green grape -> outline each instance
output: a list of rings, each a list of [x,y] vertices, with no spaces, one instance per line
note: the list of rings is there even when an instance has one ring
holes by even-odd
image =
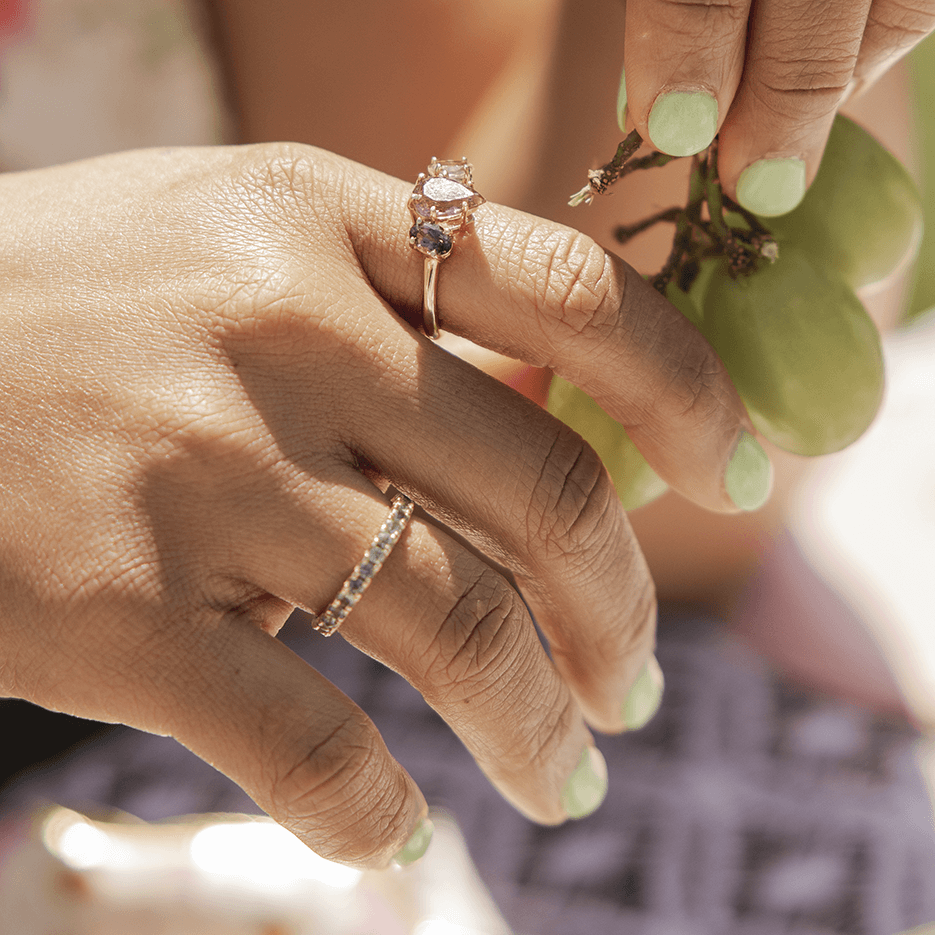
[[[757,428],[775,445],[801,455],[818,455],[840,450],[858,438],[871,423],[883,396],[883,364],[878,331],[850,287],[813,264],[802,250],[786,245],[775,264],[765,264],[754,274],[734,280],[729,275],[723,259],[707,287],[700,329],[722,359]]]
[[[649,503],[667,490],[667,486],[652,469],[629,438],[624,428],[603,411],[594,400],[576,386],[558,377],[554,377],[551,384],[547,410],[576,431],[594,448],[610,474],[624,508],[630,510]]]
[[[818,174],[801,205],[789,214],[763,219],[763,223],[774,235],[782,248],[787,245],[799,247],[827,272],[841,279],[856,290],[886,278],[920,242],[922,226],[921,196],[905,168],[865,130],[851,120],[839,115],[835,119]]]

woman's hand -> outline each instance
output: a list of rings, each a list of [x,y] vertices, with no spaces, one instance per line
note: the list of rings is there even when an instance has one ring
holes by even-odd
[[[386,486],[393,484],[423,507],[341,631],[350,642],[403,674],[450,723],[498,789],[527,816],[551,824],[594,808],[601,795],[599,755],[584,757],[593,742],[585,723],[606,731],[625,730],[627,693],[653,662],[654,590],[627,519],[596,456],[577,436],[523,397],[437,347],[411,326],[421,320],[423,260],[407,246],[409,185],[317,150],[268,144],[258,147],[137,152],[0,178],[0,692],[76,714],[172,735],[241,784],[257,803],[323,855],[362,865],[385,865],[419,830],[425,800],[360,709],[272,637],[296,606],[317,614],[330,602],[387,514]],[[578,382],[624,424],[659,474],[684,495],[713,510],[734,509],[724,481],[748,418],[721,364],[699,334],[631,269],[576,232],[489,204],[441,269],[438,295],[442,327]],[[550,661],[504,568],[512,572],[553,649]]]
[[[622,124],[625,105],[627,123],[662,151],[681,156],[700,151],[720,132],[719,169],[726,191],[748,209],[768,217],[788,212],[797,205],[815,177],[835,113],[847,97],[867,86],[935,28],[935,0],[701,0],[626,0],[625,51],[626,79],[619,103]]]

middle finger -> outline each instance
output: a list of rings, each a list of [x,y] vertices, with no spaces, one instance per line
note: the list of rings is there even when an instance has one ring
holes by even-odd
[[[721,361],[698,331],[631,267],[577,231],[489,203],[477,211],[473,234],[463,237],[437,276],[441,328],[465,336],[486,347],[535,366],[545,366],[584,389],[623,426],[654,470],[674,489],[705,508],[731,512],[745,505],[732,497],[738,464],[732,460],[745,433],[753,431],[749,417]],[[346,184],[361,192],[360,211],[348,211],[344,221],[361,270],[385,300],[412,320],[421,322],[423,258],[407,245],[407,185],[344,161],[341,171]],[[769,482],[768,462],[763,455],[756,479],[765,500]]]

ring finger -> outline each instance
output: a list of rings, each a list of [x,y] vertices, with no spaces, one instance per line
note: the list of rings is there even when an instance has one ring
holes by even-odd
[[[497,569],[434,522],[418,516],[412,520],[339,629],[351,643],[404,676],[454,729],[485,773],[507,800],[532,819],[550,825],[594,811],[606,790],[606,771],[574,698],[543,649],[522,599]],[[362,758],[376,777],[365,792],[375,817],[360,816],[353,840],[344,845],[355,855],[381,850],[387,799],[396,802],[391,811],[411,817],[419,812],[422,797],[400,780],[400,772],[361,713],[319,684],[320,678],[309,670],[305,688],[294,688],[296,703],[283,706],[267,698],[301,677],[291,663],[279,674],[268,669],[285,666],[270,649],[250,664],[251,672],[219,680],[215,673],[208,676],[212,687],[192,690],[195,697],[233,692],[240,698],[245,680],[264,719],[261,737],[291,737],[275,748],[223,756],[258,802],[289,827],[299,827],[320,851],[332,827],[354,803],[343,801],[338,783],[320,778],[353,770]],[[353,470],[329,494],[329,516],[323,524],[310,504],[323,499],[318,481],[296,486],[292,509],[285,499],[269,503],[264,528],[281,534],[266,536],[251,523],[250,556],[237,559],[251,583],[315,614],[325,609],[362,556],[369,553],[373,535],[388,512],[378,492]],[[199,753],[217,763],[216,727],[184,739]],[[268,775],[294,777],[269,789],[260,776],[244,775],[242,763],[264,759]],[[325,756],[313,751],[299,772],[294,766],[304,758],[297,746],[309,735],[318,738]],[[308,725],[296,734],[296,704],[314,708],[320,696],[322,717],[308,714]],[[241,628],[230,625],[221,656],[240,653]],[[327,743],[329,724],[344,737],[339,744]],[[356,781],[349,782],[347,798],[365,795]],[[331,514],[345,517],[343,531],[332,526]],[[199,667],[199,679],[216,667]]]

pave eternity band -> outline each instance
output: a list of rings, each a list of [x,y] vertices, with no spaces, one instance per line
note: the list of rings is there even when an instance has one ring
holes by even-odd
[[[485,202],[484,198],[473,189],[472,166],[466,159],[438,161],[434,156],[425,173],[420,173],[409,200],[409,207],[413,222],[409,235],[409,244],[424,256],[423,297],[423,329],[430,338],[437,339],[439,335],[437,304],[437,280],[438,266],[452,251],[456,237],[464,232],[473,221],[473,211]]]
[[[399,494],[393,498],[391,511],[363,557],[343,585],[335,598],[323,612],[314,618],[312,628],[325,636],[330,636],[340,627],[344,620],[362,596],[398,541],[410,519],[414,508],[414,502],[404,495]]]

